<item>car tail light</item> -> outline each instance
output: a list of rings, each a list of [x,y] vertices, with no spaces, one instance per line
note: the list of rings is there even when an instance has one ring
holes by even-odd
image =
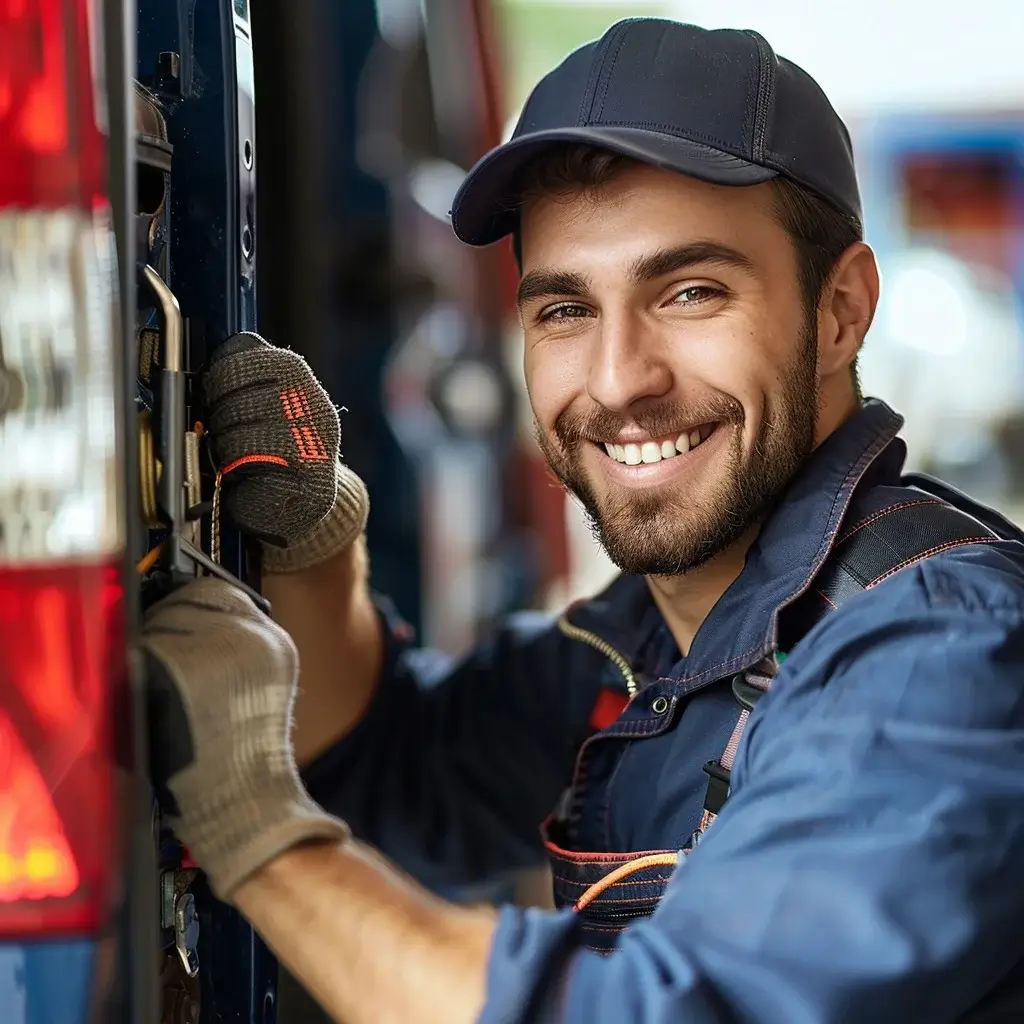
[[[111,740],[113,707],[125,670],[124,601],[120,575],[124,549],[118,421],[113,244],[105,192],[104,139],[97,117],[103,112],[96,46],[98,28],[90,0],[0,0],[0,615],[0,939],[93,931],[104,922],[118,865]]]

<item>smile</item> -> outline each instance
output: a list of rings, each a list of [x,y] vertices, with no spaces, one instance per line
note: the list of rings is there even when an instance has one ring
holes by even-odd
[[[697,426],[677,434],[612,443],[606,442],[603,447],[608,457],[618,463],[628,466],[651,465],[685,454],[699,447],[715,432],[717,424],[710,423]]]

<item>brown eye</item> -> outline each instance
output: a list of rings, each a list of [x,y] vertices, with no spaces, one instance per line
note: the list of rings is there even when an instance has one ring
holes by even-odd
[[[578,304],[567,304],[556,306],[544,311],[538,319],[543,322],[562,321],[587,317],[593,315],[588,308]]]
[[[684,288],[673,298],[673,303],[682,306],[693,306],[717,297],[721,294],[719,290],[707,285],[697,285]]]

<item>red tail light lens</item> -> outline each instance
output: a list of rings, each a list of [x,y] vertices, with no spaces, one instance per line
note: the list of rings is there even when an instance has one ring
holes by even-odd
[[[0,204],[30,208],[89,207],[102,202],[106,193],[103,140],[96,121],[102,101],[93,57],[99,38],[90,0],[0,0],[0,154]]]
[[[85,566],[0,571],[0,791],[5,795],[0,810],[0,934],[31,934],[92,930],[100,924],[109,904],[110,865],[117,860],[110,737],[112,682],[123,672],[122,595],[117,572],[108,566]]]
[[[93,931],[108,914],[111,883],[119,869],[111,751],[113,705],[125,668],[124,610],[118,575],[124,544],[120,491],[124,465],[117,444],[118,405],[114,367],[121,354],[114,328],[114,250],[105,203],[104,140],[96,119],[103,111],[93,0],[0,0],[0,940]]]

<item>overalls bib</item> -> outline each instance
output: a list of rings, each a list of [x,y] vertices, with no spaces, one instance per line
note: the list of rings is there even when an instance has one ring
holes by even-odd
[[[685,856],[710,826],[728,794],[728,776],[751,710],[743,706],[728,743],[719,760],[705,766],[709,781],[704,812],[697,830],[683,850],[655,850],[621,853],[579,852],[565,849],[556,842],[557,826],[553,815],[544,822],[541,831],[551,866],[555,902],[558,907],[573,907],[579,915],[584,945],[603,956],[614,952],[621,932],[635,922],[651,915],[662,897],[665,887]],[[748,672],[734,680],[734,692],[745,693],[741,685],[763,692],[768,688],[770,675]],[[622,695],[620,710],[628,703]]]

